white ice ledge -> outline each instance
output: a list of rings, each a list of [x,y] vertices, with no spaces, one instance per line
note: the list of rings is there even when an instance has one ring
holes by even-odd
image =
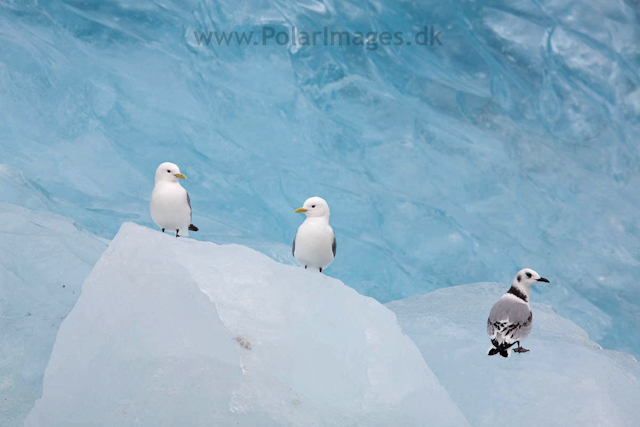
[[[469,425],[423,359],[416,345],[402,333],[392,312],[373,299],[362,296],[336,279],[278,263],[267,257],[243,246],[223,246],[170,236],[126,222],[84,283],[80,299],[61,327],[45,375],[43,395],[27,418],[25,426],[59,426],[80,425],[103,426],[171,426],[175,425],[306,426],[464,426]]]
[[[589,338],[585,331],[572,322],[560,316],[549,307],[535,302],[537,293],[532,293],[533,329],[531,335],[521,344],[531,352],[522,354],[513,353],[507,360],[499,356],[488,357],[486,353],[490,345],[486,332],[486,321],[492,305],[510,286],[493,283],[477,283],[438,290],[425,295],[405,299],[387,304],[396,314],[403,329],[419,347],[426,361],[470,423],[475,426],[503,426],[512,425],[522,427],[554,426],[633,427],[640,425],[640,363],[628,354],[603,349]]]

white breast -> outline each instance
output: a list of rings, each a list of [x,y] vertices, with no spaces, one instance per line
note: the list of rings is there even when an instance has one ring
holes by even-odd
[[[151,196],[150,210],[153,221],[161,228],[173,231],[180,230],[180,235],[188,236],[188,228],[191,221],[191,211],[187,199],[187,192],[179,183],[165,182],[160,182],[156,184]]]
[[[316,218],[307,218],[298,229],[295,240],[295,260],[302,266],[306,266],[312,268],[326,268],[331,264],[334,258],[332,247],[334,239],[334,233],[330,225]]]

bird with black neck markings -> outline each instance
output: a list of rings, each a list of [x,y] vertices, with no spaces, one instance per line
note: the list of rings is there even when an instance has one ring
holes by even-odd
[[[491,340],[491,346],[488,351],[489,357],[498,354],[506,358],[510,356],[511,347],[517,343],[517,348],[513,349],[514,352],[521,353],[530,351],[520,346],[520,341],[527,337],[531,332],[533,323],[533,317],[529,302],[531,286],[539,282],[550,282],[531,269],[525,268],[518,272],[513,280],[511,288],[493,305],[487,323],[487,333]]]

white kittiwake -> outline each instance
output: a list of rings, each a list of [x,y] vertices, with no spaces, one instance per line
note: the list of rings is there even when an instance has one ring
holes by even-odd
[[[151,195],[150,210],[152,219],[163,231],[168,230],[175,231],[177,237],[179,237],[181,232],[183,236],[188,236],[188,230],[194,231],[198,231],[198,228],[191,224],[192,216],[192,212],[189,195],[185,189],[181,186],[178,180],[181,178],[186,180],[186,176],[181,173],[177,165],[169,162],[164,162],[157,168],[155,178],[155,186]]]
[[[319,197],[311,197],[304,202],[303,207],[296,209],[294,213],[305,213],[306,217],[305,221],[299,227],[293,241],[292,249],[292,253],[298,264],[306,269],[318,269],[320,273],[333,262],[336,252],[336,239],[332,228],[329,224],[329,218],[330,214],[329,207],[326,201]]]
[[[492,345],[488,351],[489,356],[499,354],[504,357],[509,357],[511,348],[515,343],[519,346],[513,350],[519,353],[530,351],[520,346],[520,341],[529,335],[532,329],[533,318],[529,303],[531,286],[537,282],[550,282],[531,269],[525,268],[518,272],[513,281],[511,287],[492,307],[487,323],[487,333],[491,339]]]

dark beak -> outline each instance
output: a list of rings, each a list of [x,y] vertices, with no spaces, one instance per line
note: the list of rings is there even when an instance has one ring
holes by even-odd
[[[541,278],[536,281],[550,283],[548,279],[544,278],[541,277]]]

